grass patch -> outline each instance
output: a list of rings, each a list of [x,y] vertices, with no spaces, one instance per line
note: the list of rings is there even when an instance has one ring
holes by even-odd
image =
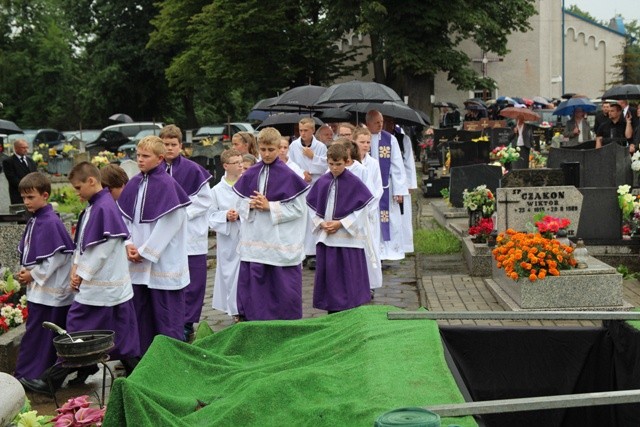
[[[82,202],[71,185],[66,185],[60,188],[52,190],[52,193],[49,199],[49,202],[56,203],[55,210],[60,213],[71,213],[77,218],[86,205],[86,202]]]
[[[414,231],[414,242],[415,252],[429,255],[438,254],[451,254],[461,252],[461,241],[451,232],[434,223],[433,228],[427,229],[418,229]]]

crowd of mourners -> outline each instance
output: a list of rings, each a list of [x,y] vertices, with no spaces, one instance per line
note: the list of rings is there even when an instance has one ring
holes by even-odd
[[[120,361],[129,375],[158,334],[189,342],[200,317],[205,298],[209,230],[216,231],[216,266],[212,307],[228,314],[235,322],[302,318],[302,269],[315,269],[313,306],[332,314],[368,303],[383,284],[382,269],[413,251],[411,191],[417,187],[414,152],[409,134],[375,109],[366,114],[366,124],[337,123],[316,128],[313,118],[302,118],[297,126],[298,137],[291,141],[269,126],[258,133],[240,132],[232,137],[232,147],[221,153],[224,176],[211,188],[212,177],[206,169],[183,155],[182,131],[174,125],[165,126],[158,136],[146,136],[137,144],[138,173],[130,177],[114,163],[100,169],[88,162],[76,164],[67,176],[76,193],[88,204],[79,218],[73,239],[50,204],[51,182],[48,175],[30,170],[24,141],[17,141],[15,161],[25,164],[15,190],[31,215],[19,245],[21,268],[17,279],[26,287],[29,315],[14,374],[28,391],[50,394],[61,387],[68,375],[76,373],[69,382],[81,383],[98,370],[97,366],[70,368],[61,363],[52,344],[53,332],[41,327],[43,321],[53,322],[71,333],[89,330],[115,330],[115,342],[109,358]]]

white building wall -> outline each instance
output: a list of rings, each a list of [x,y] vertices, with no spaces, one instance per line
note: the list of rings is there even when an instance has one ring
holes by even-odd
[[[502,62],[488,62],[487,75],[497,81],[497,88],[492,96],[515,96],[531,98],[538,95],[549,97],[560,97],[562,93],[562,64],[563,60],[562,47],[562,2],[558,0],[538,0],[536,6],[539,13],[531,18],[530,23],[532,29],[525,33],[514,33],[509,37],[508,46],[510,52],[504,57]],[[622,53],[624,48],[624,35],[565,13],[565,61],[564,84],[565,92],[581,93],[591,97],[599,97],[614,78],[616,57]],[[461,105],[462,101],[471,97],[473,92],[457,90],[447,79],[446,73],[437,73],[435,84],[435,101],[451,101]],[[465,42],[461,46],[472,59],[482,58],[482,51],[473,42]],[[481,65],[476,62],[473,67],[480,73]],[[492,59],[498,56],[490,52],[486,55]]]

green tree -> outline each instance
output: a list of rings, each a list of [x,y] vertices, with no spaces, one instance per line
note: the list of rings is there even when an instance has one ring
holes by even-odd
[[[619,70],[614,81],[610,82],[612,86],[623,84],[637,84],[640,80],[640,26],[637,20],[633,20],[625,24],[626,36],[626,41],[623,53],[616,57],[616,64],[613,66]]]
[[[127,113],[136,120],[162,120],[171,114],[171,104],[168,97],[168,89],[164,74],[164,65],[157,53],[146,48],[152,29],[151,20],[158,12],[153,0],[64,0],[64,9],[69,15],[74,33],[79,35],[77,48],[80,53],[79,62],[83,79],[82,85],[79,89],[80,98],[80,116],[86,126],[104,126],[107,122],[107,117],[114,113]]]
[[[69,126],[68,112],[75,103],[75,88],[77,84],[77,68],[74,61],[71,45],[72,35],[67,31],[64,16],[51,0],[3,0],[0,6],[0,44],[2,75],[0,82],[0,99],[5,105],[3,117],[14,120],[24,128],[35,128],[49,126],[64,129]]]
[[[408,95],[413,106],[428,109],[429,95],[433,93],[435,74],[440,71],[446,72],[450,81],[460,89],[488,88],[496,84],[493,80],[481,77],[472,67],[470,59],[460,46],[463,40],[473,40],[481,49],[505,56],[507,52],[507,38],[514,31],[526,31],[531,28],[527,20],[536,13],[535,0],[514,0],[506,2],[497,2],[458,0],[436,0],[428,2],[417,0],[327,0],[330,21],[343,31],[351,28],[370,35],[372,44],[370,58],[373,62],[376,81],[391,85],[402,95]]]
[[[339,53],[335,42],[342,33],[327,21],[323,3],[317,0],[257,1],[214,0],[201,8],[201,12],[193,14],[203,3],[180,0],[165,0],[160,5],[160,13],[153,21],[155,28],[150,44],[153,49],[164,49],[173,56],[166,71],[169,84],[178,94],[206,102],[211,107],[207,113],[221,119],[246,115],[251,104],[261,97],[272,96],[288,88],[305,84],[326,84],[340,76],[349,74],[356,66],[349,63],[355,52],[346,56]]]

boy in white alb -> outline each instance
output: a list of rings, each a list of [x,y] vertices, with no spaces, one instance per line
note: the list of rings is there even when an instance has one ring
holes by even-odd
[[[289,158],[295,163],[303,169],[305,181],[313,186],[317,179],[325,173],[327,169],[326,153],[327,149],[326,145],[319,141],[314,137],[315,123],[313,119],[306,117],[299,121],[299,131],[300,137],[293,141],[289,147]],[[310,222],[308,223],[304,242],[305,254],[310,258],[307,265],[312,269],[315,268],[315,258],[316,245]]]
[[[138,165],[141,173],[133,177],[126,185],[117,202],[125,222],[131,233],[131,237],[127,244],[127,255],[129,262],[129,270],[134,288],[134,304],[136,308],[142,355],[147,350],[156,335],[161,334],[180,340],[184,339],[185,300],[183,290],[190,282],[188,262],[187,239],[187,217],[186,208],[191,202],[187,195],[178,183],[166,173],[163,161],[165,148],[162,140],[157,136],[146,136],[138,143],[137,152]]]
[[[240,234],[240,220],[239,215],[235,208],[240,197],[233,191],[233,186],[243,172],[243,159],[241,153],[234,149],[227,149],[220,156],[225,173],[220,182],[211,189],[212,203],[208,218],[210,228],[216,232],[216,270],[214,282],[213,299],[212,304],[213,308],[224,312],[233,317],[235,322],[239,320],[237,304],[237,286],[240,263],[240,256],[237,250]]]

